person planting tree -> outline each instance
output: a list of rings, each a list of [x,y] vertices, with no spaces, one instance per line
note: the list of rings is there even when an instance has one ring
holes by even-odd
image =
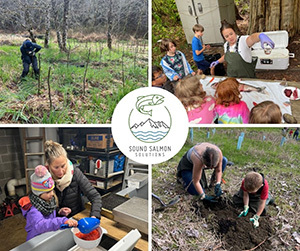
[[[36,55],[34,55],[42,49],[42,47],[41,46],[35,43],[33,43],[28,39],[26,39],[20,48],[21,54],[22,54],[21,57],[23,64],[23,71],[21,77],[22,78],[26,77],[29,71],[29,68],[31,63],[36,77],[37,78],[39,74],[39,70]]]
[[[263,174],[258,173],[254,171],[247,173],[245,177],[242,182],[240,190],[234,195],[233,199],[233,203],[238,206],[244,205],[244,210],[240,213],[238,217],[246,216],[248,214],[249,208],[255,212],[255,214],[250,220],[253,224],[256,229],[259,225],[259,219],[262,214],[266,212],[266,206],[274,201],[269,193],[269,187],[268,183]]]
[[[227,163],[227,158],[223,156],[222,151],[216,145],[206,142],[202,143],[198,143],[187,151],[182,158],[179,163],[177,169],[177,177],[189,194],[194,195],[199,195],[201,200],[208,200],[210,201],[217,197],[220,197],[223,193],[221,187],[222,175],[226,167]],[[215,193],[215,197],[206,195],[204,189],[207,187],[205,174],[204,169],[214,169],[211,180],[211,186],[215,185],[214,191]]]

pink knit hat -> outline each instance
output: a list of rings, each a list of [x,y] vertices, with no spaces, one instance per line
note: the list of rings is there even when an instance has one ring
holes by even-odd
[[[38,196],[43,193],[48,192],[54,189],[54,182],[50,174],[45,166],[40,165],[35,168],[35,174],[34,172],[31,176],[31,188],[33,193]]]

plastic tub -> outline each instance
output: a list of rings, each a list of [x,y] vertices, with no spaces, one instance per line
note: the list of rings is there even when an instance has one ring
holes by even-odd
[[[103,234],[105,234],[107,233],[106,229],[105,229],[101,227],[97,228],[98,232],[99,230],[100,236],[98,239],[94,240],[85,240],[81,239],[76,236],[77,233],[80,232],[78,228],[72,228],[71,231],[72,231],[74,240],[76,244],[80,247],[84,249],[92,249],[98,246],[102,238]]]

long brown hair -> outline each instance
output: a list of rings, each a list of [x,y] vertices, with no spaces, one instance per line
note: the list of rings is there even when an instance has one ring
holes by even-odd
[[[216,99],[216,103],[217,105],[220,104],[225,106],[226,107],[230,106],[230,104],[239,104],[240,102],[241,97],[239,89],[239,82],[234,78],[228,78],[218,83],[215,95]]]
[[[202,86],[199,79],[195,76],[188,76],[183,79],[176,85],[175,92],[176,97],[179,99],[186,108],[190,106],[199,106],[203,103],[203,99],[206,95],[206,92],[201,88]]]
[[[282,114],[279,106],[273,102],[271,101],[263,101],[252,108],[250,113],[249,122],[249,123],[256,124],[278,124],[282,122]]]
[[[223,30],[230,28],[236,33],[236,31],[234,25],[233,25],[229,23],[225,20],[221,21],[221,26],[220,31],[221,35],[223,38],[224,39],[225,39],[222,32],[223,32]]]

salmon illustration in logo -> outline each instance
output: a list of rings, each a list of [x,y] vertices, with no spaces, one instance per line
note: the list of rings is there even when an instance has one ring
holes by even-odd
[[[151,94],[153,95],[141,96],[140,96],[137,98],[136,107],[139,112],[143,114],[152,116],[152,111],[151,107],[157,105],[162,104],[164,101],[164,97],[158,94]]]
[[[170,129],[171,121],[171,117],[169,112],[167,108],[163,105],[164,101],[164,96],[157,94],[152,94],[144,96],[138,96],[135,106],[136,109],[132,109],[131,114],[138,113],[145,115],[143,116],[130,116],[130,120],[129,124],[132,134],[139,140],[146,143],[152,143],[157,142],[163,139],[168,133]],[[154,114],[158,109],[160,114],[157,113],[154,120]],[[139,121],[136,120],[138,117]],[[162,116],[157,116],[162,114]]]

